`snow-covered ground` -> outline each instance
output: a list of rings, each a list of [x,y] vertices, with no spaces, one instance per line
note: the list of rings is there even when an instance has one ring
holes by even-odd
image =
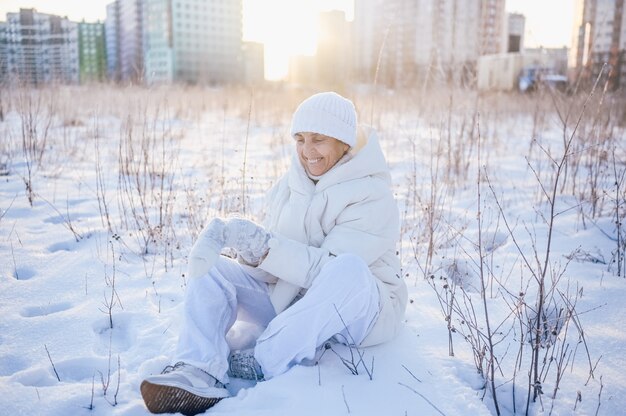
[[[626,331],[626,281],[617,275],[616,199],[624,207],[625,131],[616,124],[611,104],[593,102],[583,117],[558,183],[549,259],[546,263],[552,185],[565,138],[569,138],[582,106],[556,101],[562,111],[572,108],[566,136],[550,98],[488,97],[478,102],[472,94],[455,91],[438,98],[430,95],[357,95],[355,99],[361,119],[377,127],[392,171],[403,225],[399,249],[410,296],[404,329],[393,342],[362,350],[367,366],[360,365],[356,376],[340,361],[352,352],[341,345],[327,351],[316,366],[298,366],[282,376],[254,385],[239,382],[230,386],[234,396],[211,408],[206,414],[269,415],[496,415],[492,394],[476,367],[490,375],[488,361],[475,360],[490,353],[484,334],[493,333],[497,400],[502,415],[526,413],[531,345],[523,323],[536,304],[537,284],[532,276],[546,264],[546,282],[556,281],[548,310],[570,317],[553,320],[546,336],[555,342],[540,350],[543,395],[529,407],[532,415],[618,415],[626,410]],[[142,379],[171,363],[186,282],[186,256],[197,233],[213,216],[243,215],[260,220],[262,194],[287,168],[292,142],[287,133],[291,112],[306,93],[255,92],[190,89],[123,90],[93,87],[43,90],[33,96],[16,89],[3,96],[0,133],[0,413],[7,415],[147,415],[138,389]],[[246,334],[256,329],[243,326],[233,328],[232,343],[246,343]],[[452,295],[454,300],[450,321],[455,330],[449,343],[446,315]],[[480,264],[485,278],[486,303],[481,298]],[[484,304],[488,306],[490,327],[486,326]]]

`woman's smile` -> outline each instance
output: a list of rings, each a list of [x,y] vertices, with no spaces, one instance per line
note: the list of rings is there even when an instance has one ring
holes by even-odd
[[[295,135],[298,156],[301,163],[309,175],[316,176],[320,176],[329,171],[345,154],[350,149],[348,145],[334,138],[317,133],[303,132]]]

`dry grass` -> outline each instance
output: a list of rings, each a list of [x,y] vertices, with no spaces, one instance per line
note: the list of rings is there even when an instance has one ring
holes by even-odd
[[[567,366],[572,364],[567,336],[551,339],[570,328],[570,341],[583,333],[576,313],[577,292],[563,281],[566,267],[551,261],[550,234],[558,229],[556,202],[568,200],[579,216],[582,227],[596,227],[599,219],[610,218],[615,227],[601,231],[615,243],[608,269],[616,275],[625,275],[626,147],[624,137],[626,97],[600,90],[588,102],[581,118],[588,94],[566,95],[544,91],[529,96],[510,93],[481,93],[459,87],[397,91],[339,91],[354,99],[361,122],[377,128],[392,171],[396,196],[402,215],[402,243],[399,248],[407,280],[428,278],[440,301],[449,337],[449,353],[453,355],[455,335],[460,333],[473,354],[476,366],[490,386],[495,404],[497,379],[516,382],[533,367],[534,379],[524,380],[529,398],[538,399],[542,383],[552,384],[554,398]],[[161,259],[166,270],[185,257],[192,241],[211,218],[240,212],[258,220],[262,215],[260,200],[263,193],[287,168],[292,144],[288,134],[289,120],[298,102],[317,91],[282,87],[221,89],[181,86],[150,88],[97,85],[87,87],[56,87],[34,90],[13,89],[1,97],[5,120],[0,126],[0,174],[18,174],[24,179],[29,202],[37,201],[40,182],[71,171],[82,179],[81,170],[96,172],[91,186],[99,207],[102,227],[126,250],[144,258]],[[508,210],[518,197],[502,193],[516,188],[549,234],[526,233],[530,244],[515,243],[519,255],[496,273],[495,236],[519,237],[517,221]],[[522,177],[507,176],[507,170],[491,162],[522,160]],[[473,204],[462,213],[456,201],[469,197]],[[510,276],[517,276],[519,291],[508,290]],[[466,281],[473,268],[479,271],[479,283]],[[505,317],[490,314],[494,305],[509,312]],[[502,344],[519,351],[518,355],[501,353]],[[541,359],[557,361],[552,368],[540,368]],[[523,359],[524,347],[533,353],[532,360]],[[518,334],[518,344],[511,346],[510,333]],[[248,153],[248,142],[263,154]],[[548,252],[537,249],[548,240]],[[483,324],[494,330],[481,331]]]

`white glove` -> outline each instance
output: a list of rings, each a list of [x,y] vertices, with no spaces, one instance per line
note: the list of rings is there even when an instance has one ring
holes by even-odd
[[[269,250],[268,242],[272,235],[262,227],[249,220],[238,218],[234,218],[227,221],[224,233],[225,239],[225,246],[235,249],[243,261],[249,265],[256,266],[260,263],[267,254]]]
[[[203,275],[209,272],[216,262],[221,252],[225,245],[225,229],[226,225],[222,219],[215,218],[203,229],[191,250],[188,263],[188,276],[192,279]]]

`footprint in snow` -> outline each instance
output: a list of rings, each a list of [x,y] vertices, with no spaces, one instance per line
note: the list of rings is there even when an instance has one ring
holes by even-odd
[[[12,277],[17,280],[28,280],[36,276],[36,271],[33,269],[29,267],[18,267],[14,269],[12,273]]]
[[[75,240],[69,240],[67,241],[66,241],[54,243],[48,246],[47,249],[50,253],[55,253],[61,251],[72,251],[77,244]]]
[[[482,244],[484,249],[487,253],[495,251],[498,248],[504,245],[508,240],[508,234],[500,231],[494,232],[485,232],[482,236]]]
[[[61,302],[61,303],[42,305],[36,305],[24,307],[20,310],[20,315],[23,317],[28,318],[44,316],[64,311],[70,309],[73,305],[68,302]]]
[[[0,377],[10,376],[18,372],[28,368],[28,363],[24,356],[19,354],[7,354],[9,355],[4,355],[0,361]]]
[[[96,320],[92,325],[93,331],[97,342],[94,343],[94,352],[99,355],[108,356],[109,352],[116,353],[127,351],[135,342],[135,335],[131,329],[132,314],[117,311],[113,310],[113,328],[110,327],[110,321],[108,315],[103,314],[102,318]]]
[[[70,382],[91,381],[94,377],[99,381],[101,373],[106,377],[109,373],[109,364],[111,375],[117,371],[117,363],[112,359],[110,365],[108,358],[98,357],[80,357],[66,360],[54,361],[54,368],[47,362],[42,361],[39,365],[24,369],[13,374],[10,378],[11,381],[25,386],[42,387],[55,385],[61,382]]]

